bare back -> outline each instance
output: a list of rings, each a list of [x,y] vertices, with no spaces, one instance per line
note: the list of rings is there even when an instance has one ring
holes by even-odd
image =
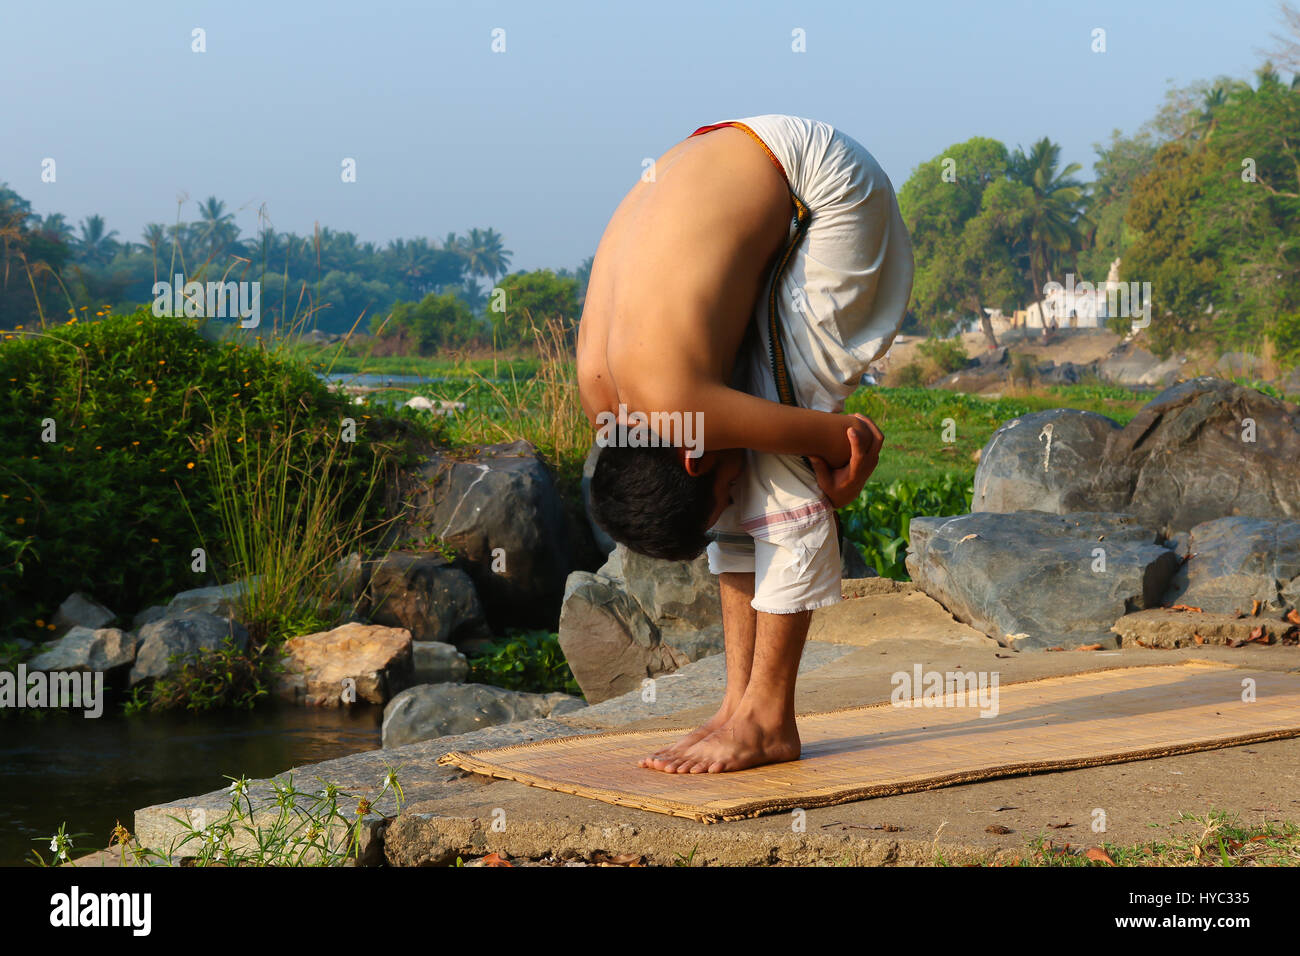
[[[595,254],[578,337],[577,372],[583,407],[592,422],[600,411],[615,411],[620,402],[635,410],[654,410],[656,395],[691,393],[700,382],[726,383],[772,266],[788,234],[793,209],[785,180],[762,148],[743,131],[725,127],[681,142],[655,161],[652,182],[639,181],[617,207]]]

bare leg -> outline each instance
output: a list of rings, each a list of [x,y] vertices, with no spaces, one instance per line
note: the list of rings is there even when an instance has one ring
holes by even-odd
[[[638,766],[655,769],[664,769],[663,764],[682,753],[688,747],[724,725],[741,701],[750,678],[755,649],[757,613],[751,606],[755,583],[754,573],[723,573],[719,577],[726,662],[726,687],[722,704],[716,714],[707,722],[673,744],[640,761]]]
[[[711,733],[690,745],[676,757],[653,763],[654,769],[679,773],[727,772],[765,764],[796,760],[801,752],[794,711],[794,693],[799,663],[812,612],[806,611],[784,615],[758,613],[753,664],[745,690],[726,721]]]

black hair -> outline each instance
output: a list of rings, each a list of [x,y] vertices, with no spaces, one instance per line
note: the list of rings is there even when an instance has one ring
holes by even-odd
[[[601,448],[590,481],[590,506],[593,519],[612,539],[643,555],[670,560],[692,560],[701,554],[709,542],[706,525],[715,503],[712,477],[707,473],[697,476],[689,475],[673,447],[628,447],[622,441]]]

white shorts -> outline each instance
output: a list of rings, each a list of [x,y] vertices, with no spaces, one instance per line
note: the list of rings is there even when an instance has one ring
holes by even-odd
[[[738,518],[738,507],[732,504],[713,527],[715,538],[706,549],[711,574],[750,573],[755,574],[754,595],[750,605],[757,611],[774,614],[787,614],[829,606],[841,600],[841,556],[833,513],[826,515],[827,520],[794,536],[780,538],[780,542],[755,537],[744,531]]]

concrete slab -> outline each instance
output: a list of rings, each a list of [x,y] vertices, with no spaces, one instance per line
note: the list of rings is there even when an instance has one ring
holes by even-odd
[[[361,753],[292,771],[300,787],[326,779],[357,795],[374,794],[390,768],[396,768],[406,795],[400,812],[392,793],[376,803],[367,835],[370,856],[397,865],[440,865],[496,850],[515,858],[580,858],[599,852],[644,854],[651,865],[908,864],[1014,859],[1037,837],[1080,845],[1160,839],[1193,827],[1179,816],[1221,810],[1240,814],[1243,821],[1300,819],[1300,740],[1288,740],[1141,762],[992,781],[749,820],[708,825],[437,767],[436,758],[447,752],[615,729],[654,729],[695,725],[713,714],[721,698],[725,673],[721,655],[694,662],[638,691],[558,718],[524,722],[392,749]],[[802,713],[887,701],[897,674],[923,670],[997,672],[1000,684],[1111,667],[1166,664],[1194,658],[1253,668],[1300,671],[1300,647],[1263,646],[1020,653],[962,632],[956,622],[941,620],[907,588],[881,584],[837,608],[858,606],[857,634],[848,622],[823,613],[819,633],[838,641],[814,640],[805,647],[795,704]],[[144,845],[162,848],[184,830],[183,820],[211,819],[229,806],[229,793],[216,792],[136,811],[135,836]],[[253,792],[265,801],[269,782],[258,781]]]

